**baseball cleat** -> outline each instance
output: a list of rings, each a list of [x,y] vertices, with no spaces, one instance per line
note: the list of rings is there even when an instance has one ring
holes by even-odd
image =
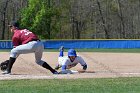
[[[52,74],[59,74],[57,71]]]
[[[10,72],[6,70],[5,71],[1,73],[4,75],[11,75],[11,72]]]
[[[59,51],[64,51],[64,46],[61,46],[59,49]]]

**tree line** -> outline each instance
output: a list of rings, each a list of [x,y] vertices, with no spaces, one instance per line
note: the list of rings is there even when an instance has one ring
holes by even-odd
[[[9,33],[9,29],[7,25],[9,24],[11,20],[18,20],[21,24],[20,23],[21,28],[26,28],[32,31],[37,34],[38,34],[41,39],[139,39],[140,37],[140,0],[0,0],[0,40],[4,40],[11,39],[11,33]]]

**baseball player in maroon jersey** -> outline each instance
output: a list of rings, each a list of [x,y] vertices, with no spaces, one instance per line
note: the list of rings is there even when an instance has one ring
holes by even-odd
[[[20,31],[19,27],[19,23],[15,21],[12,21],[10,25],[9,26],[11,30],[11,33],[13,33],[12,41],[13,45],[13,49],[11,50],[10,55],[9,62],[7,68],[4,72],[1,73],[4,74],[11,74],[11,70],[13,65],[16,60],[17,57],[21,54],[34,53],[35,55],[35,60],[38,65],[40,65],[45,68],[49,70],[54,74],[58,74],[59,73],[50,66],[45,61],[41,60],[44,48],[44,45],[43,44],[36,35],[32,32],[26,29],[21,29]]]

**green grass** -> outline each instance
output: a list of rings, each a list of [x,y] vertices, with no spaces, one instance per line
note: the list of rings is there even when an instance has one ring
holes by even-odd
[[[62,79],[55,79],[37,80],[6,80],[0,81],[0,93],[139,93],[140,91],[140,78],[105,78],[94,78],[92,79]]]

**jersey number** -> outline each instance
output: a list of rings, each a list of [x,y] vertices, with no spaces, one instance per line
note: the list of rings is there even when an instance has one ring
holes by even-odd
[[[26,29],[22,30],[21,31],[22,34],[24,31],[25,35],[30,35],[28,34],[33,33]]]
[[[68,64],[68,68],[69,68],[73,67],[77,65],[77,63],[69,65]]]

